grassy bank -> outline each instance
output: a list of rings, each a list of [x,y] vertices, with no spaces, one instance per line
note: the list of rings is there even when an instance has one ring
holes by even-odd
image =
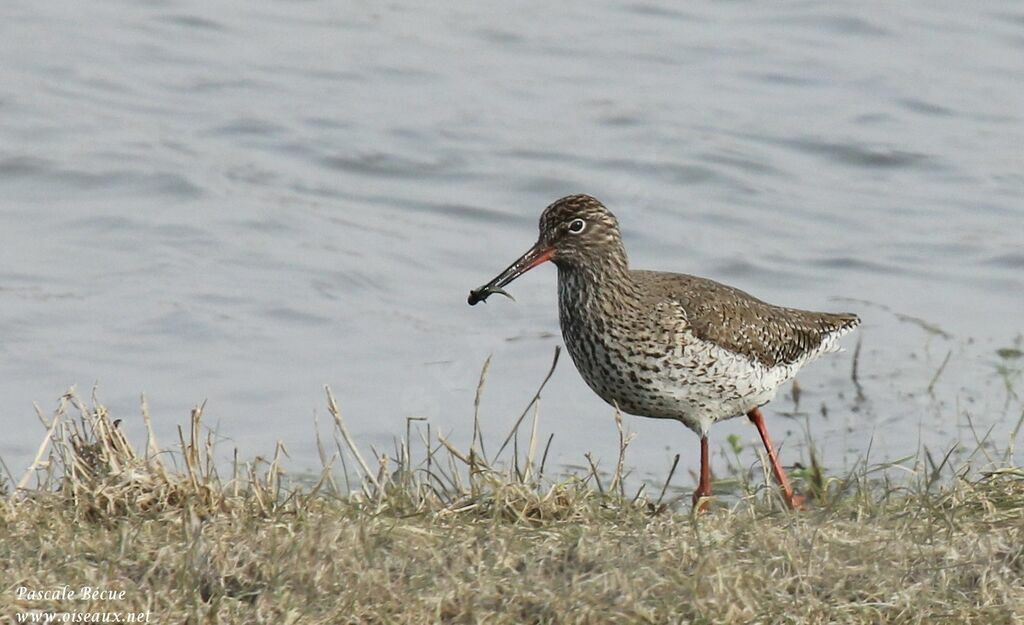
[[[391,456],[360,455],[331,396],[327,399],[335,424],[334,441],[320,441],[325,467],[323,474],[300,485],[286,480],[280,457],[218,469],[197,407],[170,454],[153,439],[133,446],[103,408],[69,394],[52,417],[36,468],[16,483],[8,482],[0,506],[0,613],[11,622],[44,612],[147,614],[151,623],[666,623],[1024,623],[1024,471],[1007,467],[961,473],[927,463],[910,463],[897,483],[884,471],[863,467],[843,477],[811,472],[800,488],[814,496],[807,512],[787,513],[770,486],[742,481],[734,497],[695,517],[685,506],[667,505],[659,489],[627,492],[622,475],[629,439],[623,432],[621,459],[610,475],[544,478],[544,444],[529,433],[535,413],[524,412],[522,444],[512,432],[504,447],[505,462],[496,463],[476,437],[471,449],[459,450],[439,436],[424,439],[414,464],[407,440]],[[66,587],[79,593],[75,598],[31,599],[29,593]],[[115,597],[81,599],[81,587],[124,593]],[[339,465],[344,458],[356,481],[345,485]]]

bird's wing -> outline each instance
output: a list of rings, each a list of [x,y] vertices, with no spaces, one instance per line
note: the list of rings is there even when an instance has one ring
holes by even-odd
[[[690,331],[698,339],[712,342],[730,351],[760,362],[769,367],[797,362],[831,347],[836,339],[858,325],[860,321],[856,315],[844,313],[821,313],[771,305],[735,288],[704,278],[682,274],[634,271],[634,277],[646,285],[639,290],[645,294],[657,293],[658,301],[646,302],[653,307],[668,301],[679,307]]]

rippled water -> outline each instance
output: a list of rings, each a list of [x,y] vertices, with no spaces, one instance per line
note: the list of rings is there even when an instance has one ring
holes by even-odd
[[[619,215],[633,266],[708,275],[781,305],[858,312],[864,320],[858,369],[862,398],[851,380],[853,346],[804,370],[799,407],[781,393],[768,418],[791,463],[808,427],[831,468],[866,454],[891,458],[984,435],[1002,447],[1020,412],[1020,341],[1024,303],[1024,10],[1019,3],[715,3],[441,4],[272,1],[9,2],[0,7],[0,395],[4,400],[0,454],[15,472],[27,464],[42,434],[31,403],[49,410],[67,386],[93,387],[118,416],[132,417],[145,391],[163,441],[170,444],[192,405],[208,398],[206,417],[230,446],[252,455],[284,439],[297,466],[315,466],[313,413],[323,413],[323,385],[331,384],[358,440],[384,448],[405,431],[406,416],[426,416],[456,440],[468,438],[479,367],[494,354],[482,407],[484,434],[499,438],[523,408],[547,369],[558,336],[554,268],[540,268],[512,286],[518,303],[496,298],[486,306],[466,307],[467,290],[487,280],[533,242],[541,209],[562,194],[588,191]],[[579,462],[585,449],[608,462],[617,442],[610,409],[589,392],[566,358],[543,395],[541,427],[562,463]],[[691,467],[697,438],[676,424],[630,418],[637,437],[631,461],[642,472],[663,475],[677,451]],[[755,431],[739,421],[715,428],[716,446],[732,432],[753,443]]]

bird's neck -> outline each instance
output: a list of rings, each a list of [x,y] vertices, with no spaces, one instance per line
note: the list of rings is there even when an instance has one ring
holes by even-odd
[[[628,267],[626,256],[622,253],[589,259],[587,263],[564,263],[558,265],[558,281],[560,300],[564,303],[573,302],[575,306],[589,308],[596,304],[604,305],[614,302],[621,304],[635,300],[637,295],[637,287]]]

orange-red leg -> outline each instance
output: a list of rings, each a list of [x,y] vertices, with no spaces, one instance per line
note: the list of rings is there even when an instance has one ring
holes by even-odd
[[[699,483],[693,494],[693,504],[696,511],[701,512],[705,510],[706,504],[706,500],[702,502],[702,498],[710,497],[711,493],[710,473],[709,444],[706,436],[702,436],[700,441],[701,447],[701,458]]]
[[[757,428],[765,448],[774,475],[782,491],[787,504],[792,509],[798,510],[803,508],[805,500],[803,496],[794,493],[787,476],[778,459],[777,453],[766,428],[763,415],[759,408],[755,408],[746,414]]]

